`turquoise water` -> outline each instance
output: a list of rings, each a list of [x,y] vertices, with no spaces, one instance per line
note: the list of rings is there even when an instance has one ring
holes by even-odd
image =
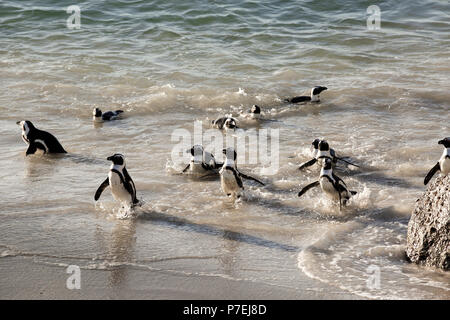
[[[0,131],[1,175],[0,263],[14,271],[17,258],[37,257],[32,264],[57,266],[59,273],[74,260],[85,270],[141,269],[151,275],[182,274],[250,282],[296,290],[317,290],[319,298],[331,298],[329,286],[360,298],[449,298],[449,274],[407,264],[403,256],[408,219],[415,202],[424,190],[423,178],[443,151],[436,142],[449,134],[450,14],[448,1],[337,1],[99,1],[91,2],[53,1],[1,1],[0,6]],[[171,151],[176,142],[170,140],[174,130],[185,129],[192,133],[195,120],[207,122],[225,114],[246,112],[252,104],[259,104],[267,117],[274,120],[257,128],[280,129],[279,170],[269,172],[260,164],[240,164],[246,171],[267,179],[268,187],[247,186],[247,199],[235,207],[224,198],[219,181],[194,181],[175,174],[183,168],[171,162]],[[295,196],[299,189],[318,175],[314,170],[299,173],[296,165],[308,159],[310,142],[319,136],[327,139],[333,148],[362,165],[362,169],[340,167],[337,173],[360,194],[342,215],[316,191],[300,199]],[[107,192],[101,205],[94,206],[92,196],[107,173],[109,164],[103,159],[115,152],[124,153],[139,196],[147,202],[140,217],[125,223],[111,215],[117,208]],[[71,155],[63,159],[24,156],[25,148],[15,122],[25,118],[56,135]],[[307,93],[315,85],[327,86],[319,105],[284,105],[283,98]],[[91,114],[93,106],[106,110],[124,109],[125,119],[98,127],[92,125]],[[373,265],[381,267],[381,288],[374,290],[366,288],[367,267]],[[381,10],[380,30],[368,30],[366,8],[375,3]],[[79,5],[81,29],[67,29],[67,6]],[[1,287],[8,288],[19,276],[10,270]],[[0,296],[7,297],[9,292],[0,289]],[[123,276],[122,285],[132,281]],[[35,271],[35,280],[43,275]]]

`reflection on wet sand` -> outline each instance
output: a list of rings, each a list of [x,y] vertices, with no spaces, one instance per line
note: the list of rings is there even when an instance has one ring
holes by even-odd
[[[127,283],[127,272],[128,268],[126,264],[133,261],[135,258],[136,228],[136,224],[134,218],[129,220],[125,220],[117,221],[111,235],[111,243],[109,249],[108,255],[111,260],[120,265],[114,266],[109,278],[110,286],[115,289],[120,289],[123,285]]]

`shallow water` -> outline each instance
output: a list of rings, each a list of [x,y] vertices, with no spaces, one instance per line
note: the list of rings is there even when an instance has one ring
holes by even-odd
[[[301,291],[320,290],[319,298],[332,298],[328,286],[361,298],[450,299],[450,275],[406,263],[404,253],[407,223],[416,199],[424,192],[423,178],[442,153],[437,141],[450,134],[448,1],[381,1],[381,30],[367,31],[366,24],[368,2],[340,1],[207,2],[105,1],[81,2],[81,29],[69,30],[66,26],[68,1],[48,1],[36,7],[32,1],[3,1],[0,5],[0,84],[1,176],[0,261],[14,264],[17,257],[32,258],[37,279],[40,266],[51,265],[64,272],[67,265],[76,264],[84,270],[112,270],[111,288],[131,283],[126,270],[139,269],[151,275],[161,272],[203,277],[218,277],[231,281],[246,281]],[[237,118],[243,129],[279,129],[279,165],[274,171],[261,163],[238,162],[239,168],[266,181],[265,188],[246,181],[244,198],[235,205],[225,198],[217,179],[195,179],[177,174],[184,166],[172,160],[171,153],[178,142],[171,139],[174,130],[185,129],[194,136],[195,121],[202,121],[204,131],[211,118],[248,111],[252,104],[260,105],[269,121],[256,125]],[[361,169],[339,165],[336,172],[357,194],[342,213],[316,189],[299,198],[295,197],[301,187],[317,178],[318,168],[299,172],[297,166],[309,158],[309,144],[317,137],[326,138],[338,153],[361,165]],[[145,201],[135,217],[120,219],[117,214],[120,208],[107,189],[96,206],[92,196],[109,171],[107,157],[116,152],[123,153],[141,199]],[[25,119],[56,136],[70,154],[62,157],[24,156],[26,148],[15,121]],[[291,105],[283,103],[283,98],[306,93],[315,85],[327,86],[319,104]],[[90,116],[94,106],[106,110],[124,109],[124,119],[94,126]],[[367,284],[372,268],[380,271],[380,287],[371,289]],[[8,272],[1,285],[14,283],[16,274]],[[8,297],[8,291],[0,289],[1,297]]]

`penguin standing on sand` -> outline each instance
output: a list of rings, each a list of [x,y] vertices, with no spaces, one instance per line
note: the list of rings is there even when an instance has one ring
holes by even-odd
[[[186,152],[191,154],[191,160],[187,167],[182,171],[183,173],[189,170],[190,173],[196,174],[200,174],[204,173],[208,171],[213,171],[217,174],[216,169],[220,168],[224,164],[216,162],[214,155],[204,150],[203,146],[199,145],[195,145],[186,151]]]
[[[311,89],[311,91],[310,96],[298,96],[291,98],[285,99],[285,102],[292,103],[309,102],[307,101],[314,102],[320,102],[320,93],[323,91],[327,90],[327,87],[321,86],[316,86]]]
[[[16,122],[16,124],[21,126],[22,130],[22,138],[24,142],[28,144],[28,148],[26,151],[26,155],[35,154],[40,149],[44,154],[57,153],[67,153],[57,139],[53,135],[48,132],[37,129],[32,123],[31,121],[26,120]]]
[[[98,122],[99,123],[105,121],[109,121],[118,119],[124,111],[123,110],[109,111],[102,113],[102,111],[98,108],[94,108],[93,111],[93,118],[94,122]]]
[[[125,164],[125,159],[123,155],[117,153],[111,156],[106,159],[113,162],[110,169],[108,176],[105,180],[99,187],[96,192],[94,198],[96,202],[99,199],[103,191],[109,186],[111,187],[111,191],[114,198],[119,201],[123,204],[127,204],[128,206],[133,207],[139,203],[139,202],[136,196],[136,189],[133,181],[127,171]]]
[[[319,180],[312,183],[304,187],[298,194],[299,198],[300,197],[312,188],[320,186],[323,192],[329,197],[334,200],[339,200],[339,208],[341,209],[342,205],[346,205],[347,202],[351,196],[356,194],[358,192],[348,190],[347,186],[343,180],[333,173],[332,168],[332,161],[327,158],[323,163],[319,178]]]
[[[236,162],[237,158],[237,154],[234,148],[230,147],[226,149],[223,149],[223,153],[227,157],[222,167],[219,172],[221,177],[221,185],[222,189],[227,196],[232,196],[233,199],[240,197],[240,192],[244,190],[242,178],[249,179],[255,181],[264,186],[265,184],[257,179],[239,172]]]
[[[312,153],[314,158],[304,163],[299,166],[299,171],[307,167],[311,166],[317,162],[321,163],[325,159],[330,159],[334,167],[338,160],[346,163],[356,167],[360,167],[359,166],[348,161],[340,157],[337,157],[336,153],[334,149],[330,148],[328,142],[325,140],[315,139],[312,143],[313,151]]]
[[[440,159],[430,171],[429,171],[424,180],[424,184],[427,185],[428,183],[437,171],[441,171],[443,175],[447,175],[450,171],[450,137],[447,137],[437,142],[439,143],[437,144],[442,144],[445,148],[442,155]]]

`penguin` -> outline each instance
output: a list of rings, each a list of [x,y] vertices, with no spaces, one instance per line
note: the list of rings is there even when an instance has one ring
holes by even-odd
[[[243,178],[255,181],[264,186],[265,184],[257,179],[242,173],[238,170],[236,162],[237,158],[237,154],[234,148],[230,147],[226,149],[223,149],[223,153],[226,157],[225,161],[222,167],[219,172],[221,179],[221,187],[224,192],[227,196],[232,196],[233,199],[240,197],[240,192],[244,190],[242,179]]]
[[[346,205],[351,196],[357,194],[357,192],[348,190],[347,186],[343,180],[333,173],[332,168],[332,159],[326,158],[323,163],[319,178],[319,180],[312,183],[306,186],[298,193],[298,197],[300,197],[304,194],[310,189],[315,187],[320,186],[323,192],[330,198],[334,200],[339,200],[339,208],[341,209],[342,205]]]
[[[316,86],[311,89],[311,91],[310,96],[298,96],[291,98],[285,99],[285,102],[292,103],[309,102],[307,101],[314,102],[320,102],[320,93],[323,91],[327,90],[327,87],[321,86]]]
[[[224,164],[215,161],[214,155],[204,150],[203,146],[199,145],[195,145],[191,148],[185,151],[191,154],[191,161],[182,172],[185,172],[189,170],[190,173],[197,174],[201,174],[209,171],[218,172],[214,170],[219,168]]]
[[[262,119],[261,108],[257,105],[253,105],[249,112],[250,114],[250,118],[255,120],[259,120]]]
[[[240,192],[244,190],[242,179],[237,169],[236,163],[237,155],[236,151],[232,147],[227,149],[223,149],[223,153],[226,155],[226,159],[222,167],[219,172],[221,179],[221,187],[224,193],[233,198],[240,197]]]
[[[32,123],[31,121],[26,120],[16,122],[16,124],[21,126],[22,130],[22,138],[25,143],[28,144],[28,148],[26,151],[26,155],[35,154],[39,150],[43,151],[44,154],[57,153],[67,153],[57,139],[53,135],[48,132],[37,129]]]
[[[102,113],[102,111],[98,108],[94,108],[93,111],[93,118],[94,122],[99,122],[115,120],[119,118],[121,113],[125,112],[123,110],[109,111]]]
[[[319,150],[319,144],[321,140],[316,138],[312,143],[311,145],[312,153],[313,158],[316,158],[318,154]]]
[[[125,157],[121,154],[116,153],[106,159],[112,162],[108,176],[105,180],[99,187],[96,192],[94,197],[95,201],[97,201],[106,187],[110,186],[112,194],[115,199],[123,204],[127,204],[131,207],[133,207],[139,203],[139,201],[136,196],[136,190],[135,185],[133,181],[127,171],[125,161]]]
[[[330,148],[328,142],[325,140],[315,139],[312,143],[313,153],[312,151],[313,159],[304,163],[299,166],[299,171],[314,164],[319,161],[319,165],[324,159],[329,159],[332,161],[332,165],[335,166],[338,160],[354,166],[359,168],[359,166],[348,161],[340,157],[337,157],[336,153],[334,149]]]
[[[428,183],[437,171],[441,171],[442,174],[447,175],[450,171],[450,137],[447,137],[437,142],[439,143],[437,144],[442,144],[445,148],[440,159],[435,165],[428,173],[424,179],[424,185],[427,185]]]
[[[225,116],[227,117],[222,117],[212,121],[212,126],[215,128],[227,131],[229,130],[233,130],[233,131],[238,128],[237,125],[237,121],[236,119],[231,117],[232,116]]]

